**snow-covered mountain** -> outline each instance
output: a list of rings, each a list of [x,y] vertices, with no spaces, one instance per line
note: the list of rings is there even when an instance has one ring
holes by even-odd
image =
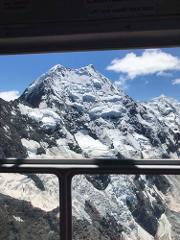
[[[33,158],[113,158],[117,159],[132,158],[145,159],[180,158],[180,104],[177,100],[161,96],[150,101],[140,103],[135,101],[99,72],[91,65],[77,69],[71,69],[60,65],[56,65],[31,84],[17,100],[9,102],[0,99],[0,157]],[[159,176],[77,176],[73,181],[73,211],[74,239],[83,239],[83,235],[87,239],[153,240],[157,239],[164,240],[178,239],[178,225],[180,221],[178,197],[180,192],[177,182],[180,180],[178,176],[171,177]],[[7,197],[21,201],[31,202],[32,206],[46,212],[52,211],[59,206],[58,190],[58,182],[56,177],[48,175],[8,175],[0,174],[0,193]],[[57,231],[50,234],[55,238]]]
[[[56,65],[29,86],[18,100],[11,104],[16,105],[13,119],[15,127],[20,118],[25,131],[18,131],[22,143],[21,147],[26,153],[18,151],[22,156],[55,157],[63,157],[67,158],[76,157],[83,157],[130,158],[146,158],[150,159],[165,158],[179,158],[180,154],[179,149],[180,133],[180,103],[163,95],[147,103],[137,103],[125,93],[112,84],[112,82],[101,74],[91,65],[77,69],[72,69],[66,68],[61,65]],[[5,154],[8,158],[13,154]]]

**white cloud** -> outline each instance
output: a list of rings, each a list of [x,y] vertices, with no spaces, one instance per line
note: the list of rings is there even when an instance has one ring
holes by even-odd
[[[172,82],[173,85],[180,85],[180,79],[174,79]]]
[[[124,76],[120,76],[119,80],[115,81],[114,84],[119,87],[124,89],[128,89],[128,87],[129,87],[127,83],[128,79],[128,78]]]
[[[151,74],[165,75],[169,74],[168,71],[173,71],[180,70],[180,58],[176,57],[169,53],[163,52],[162,50],[158,49],[153,49],[149,50],[145,50],[142,54],[138,56],[138,55],[132,52],[127,54],[126,56],[120,59],[116,59],[112,60],[111,64],[107,67],[107,70],[110,70],[119,73],[126,74],[129,80],[130,79],[131,80],[139,76],[143,76]]]
[[[166,77],[172,77],[174,75],[172,73],[168,72],[159,72],[158,71],[157,76]]]
[[[0,92],[0,98],[4,99],[5,101],[9,101],[17,99],[20,95],[18,91],[7,91],[5,92]]]

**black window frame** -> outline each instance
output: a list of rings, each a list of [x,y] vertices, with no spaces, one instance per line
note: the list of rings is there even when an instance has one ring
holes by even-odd
[[[4,25],[0,25],[0,54],[6,55],[9,54],[15,54],[61,52],[99,50],[116,50],[143,48],[172,47],[176,47],[180,46],[180,16],[176,16],[170,17],[166,16],[166,18],[162,17],[135,18],[122,20],[104,21],[84,23],[74,22],[66,23],[40,23],[29,25],[24,24]],[[102,159],[90,159],[80,160],[76,159],[68,160],[69,159],[59,160],[51,159],[45,160],[31,159],[33,160],[23,159],[0,159],[0,173],[32,173],[53,174],[58,177],[60,185],[60,218],[61,240],[72,240],[72,217],[71,188],[72,178],[77,175],[82,174],[139,174],[180,175],[180,161],[175,159],[163,160],[132,160],[128,159],[124,160]],[[41,29],[40,34],[35,28]]]
[[[47,174],[52,174],[58,177],[59,181],[60,205],[60,239],[67,240],[72,240],[73,231],[72,224],[72,180],[74,176],[85,174],[89,174],[93,175],[100,174],[109,174],[128,175],[132,174],[151,175],[180,175],[180,164],[179,160],[138,160],[134,160],[126,159],[128,160],[100,159],[86,159],[82,160],[74,159],[70,160],[66,159],[62,160],[46,159],[48,160],[28,159],[20,159],[14,160],[2,159],[0,162],[0,173],[17,173],[22,174],[26,173]]]

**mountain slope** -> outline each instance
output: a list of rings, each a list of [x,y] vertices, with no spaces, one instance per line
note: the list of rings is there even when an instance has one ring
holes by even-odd
[[[180,158],[180,103],[173,99],[163,96],[156,98],[151,101],[139,103],[135,101],[124,92],[115,86],[111,81],[101,74],[91,65],[76,69],[67,68],[61,65],[56,65],[31,84],[17,100],[8,103],[0,99],[0,157],[33,158],[108,158],[113,159],[136,158],[141,159]],[[178,233],[178,203],[177,196],[180,191],[177,187],[178,177],[152,176],[125,176],[77,176],[73,181],[73,207],[74,239],[86,238],[91,239],[150,240],[175,240]],[[23,200],[44,212],[51,211],[59,206],[58,192],[59,188],[57,179],[53,176],[47,175],[16,175],[12,174],[8,176],[0,174],[0,192],[18,201]],[[170,229],[174,227],[172,233]]]
[[[39,146],[40,149],[48,148],[46,155],[54,155],[62,157],[62,152],[64,157],[99,157],[124,158],[179,158],[180,133],[179,114],[179,102],[172,99],[166,98],[169,102],[168,109],[163,101],[159,101],[155,99],[148,103],[137,103],[126,94],[111,83],[112,82],[101,74],[91,65],[78,69],[72,69],[66,68],[61,65],[56,65],[27,88],[18,101],[18,108],[22,116],[34,122],[34,126],[30,123],[28,127],[34,129],[37,125],[36,132],[43,132],[43,136],[37,136],[38,142],[42,142]],[[49,143],[44,137],[45,133],[48,138],[51,136],[53,140]],[[28,137],[28,140],[36,141],[36,137]],[[157,111],[157,104],[161,106],[161,110]],[[163,109],[168,112],[162,113]],[[24,146],[26,147],[26,140]]]
[[[33,207],[29,202],[18,200],[2,194],[0,194],[0,211],[1,215],[0,220],[0,239],[5,239],[10,240],[10,239],[33,240],[37,239],[44,240],[57,240],[59,237],[59,218],[57,217],[58,209],[54,209],[53,211],[49,212],[45,212],[40,209]]]

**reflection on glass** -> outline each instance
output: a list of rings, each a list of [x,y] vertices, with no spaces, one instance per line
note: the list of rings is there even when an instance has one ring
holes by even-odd
[[[9,240],[13,239],[22,240],[33,240],[37,239],[50,240],[59,240],[60,236],[59,227],[59,185],[57,177],[53,175],[41,174],[17,174],[1,173],[0,176],[0,239],[5,240],[5,239]]]
[[[73,178],[72,185],[73,226],[73,240],[79,240],[87,239],[89,240],[99,239],[113,240],[111,239],[130,240],[175,240],[179,239],[180,218],[180,176],[174,175],[169,176],[157,175],[78,175]]]
[[[122,159],[126,158],[151,159],[171,158],[179,159],[180,153],[180,104],[179,100],[180,82],[180,48],[135,50],[86,52],[12,56],[0,57],[0,138],[0,158],[104,158],[114,158]]]

